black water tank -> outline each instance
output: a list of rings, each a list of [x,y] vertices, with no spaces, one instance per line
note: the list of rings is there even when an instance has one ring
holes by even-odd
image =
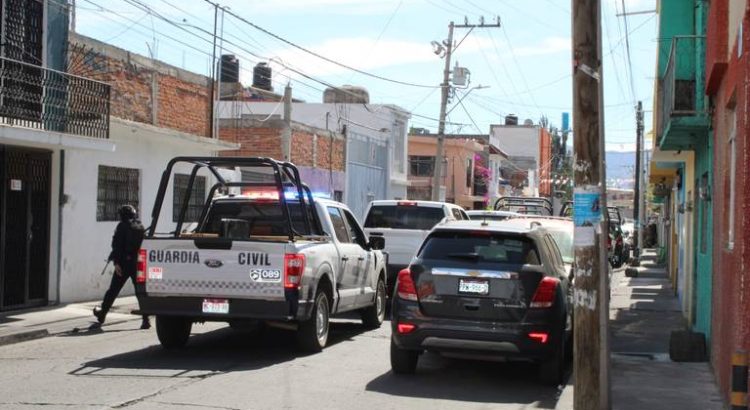
[[[517,116],[513,114],[510,114],[505,117],[505,125],[518,125],[518,118]]]
[[[253,73],[253,82],[252,86],[255,88],[271,91],[273,90],[271,79],[272,77],[272,68],[265,63],[262,62],[257,64],[254,68]]]
[[[220,68],[220,74],[219,78],[222,83],[235,83],[239,82],[239,61],[235,55],[222,55],[221,58],[220,66],[216,66],[218,71]]]

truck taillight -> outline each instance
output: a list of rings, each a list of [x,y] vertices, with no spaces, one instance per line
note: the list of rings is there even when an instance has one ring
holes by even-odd
[[[554,302],[557,288],[560,281],[556,278],[550,277],[544,277],[540,282],[530,304],[530,308],[551,308]]]
[[[146,250],[141,248],[138,253],[136,268],[136,283],[146,283],[146,273],[147,267]]]
[[[416,288],[409,269],[405,268],[398,273],[397,282],[397,293],[400,298],[407,300],[413,301],[417,301],[418,299]]]
[[[304,271],[305,263],[305,256],[301,254],[285,254],[284,261],[284,289],[298,289],[301,284],[301,279]]]

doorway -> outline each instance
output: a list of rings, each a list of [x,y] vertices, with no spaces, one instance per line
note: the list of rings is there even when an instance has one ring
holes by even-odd
[[[0,191],[0,310],[9,310],[43,305],[47,304],[49,265],[49,246],[51,158],[51,152],[17,147],[0,145],[0,180],[2,184]]]

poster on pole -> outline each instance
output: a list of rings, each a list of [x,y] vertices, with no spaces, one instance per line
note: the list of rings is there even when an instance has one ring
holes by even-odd
[[[585,187],[574,189],[573,219],[574,223],[574,247],[586,247],[595,245],[595,237],[596,229],[601,219],[601,208],[600,193],[598,187]]]

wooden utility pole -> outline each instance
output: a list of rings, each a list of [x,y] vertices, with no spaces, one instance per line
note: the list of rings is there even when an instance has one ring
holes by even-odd
[[[639,258],[641,246],[640,239],[640,232],[642,228],[640,225],[640,216],[639,218],[641,179],[642,174],[641,169],[643,142],[643,132],[644,128],[643,123],[643,115],[642,102],[638,101],[636,109],[636,132],[637,136],[636,147],[636,162],[634,175],[635,177],[634,202],[634,225],[636,241],[636,247],[634,250],[634,257]]]
[[[289,83],[285,86],[284,95],[284,127],[282,133],[282,155],[284,161],[291,161],[291,154],[292,132],[291,124],[292,108],[292,89]]]
[[[604,216],[607,212],[605,174],[603,162],[603,135],[601,33],[600,21],[601,11],[600,0],[578,0],[573,2],[573,84],[574,150],[575,156],[573,165],[575,185],[574,194],[575,258],[574,307],[575,318],[574,331],[574,410],[609,409],[608,342],[607,332],[608,304],[608,270],[606,266],[606,238],[608,227]]]

